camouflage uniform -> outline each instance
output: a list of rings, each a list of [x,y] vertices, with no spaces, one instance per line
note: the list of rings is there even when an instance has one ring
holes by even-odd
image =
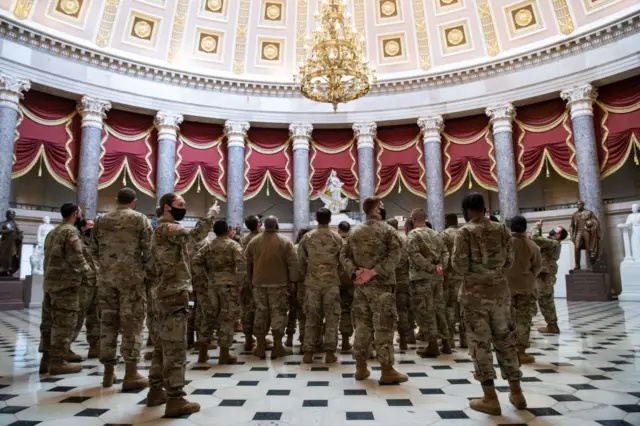
[[[189,294],[192,290],[191,277],[187,247],[188,243],[205,239],[213,226],[214,216],[208,216],[197,223],[194,229],[188,230],[177,223],[160,219],[152,237],[153,258],[156,278],[153,282],[151,293],[153,298],[156,336],[152,362],[149,372],[149,379],[151,390],[160,390],[164,387],[169,398],[182,398],[185,394],[184,389],[186,354],[187,349],[186,332],[189,313]]]
[[[460,309],[458,301],[458,294],[463,281],[461,276],[453,270],[450,261],[445,267],[444,272],[443,291],[446,307],[446,317],[450,335],[452,339],[455,333],[455,327],[456,323],[460,322]],[[442,232],[441,235],[450,254],[453,252],[453,248],[455,236],[458,231],[457,228],[449,227]],[[461,329],[461,334],[465,332]]]
[[[542,236],[540,229],[535,229],[532,239],[540,249],[542,257],[542,269],[536,281],[535,295],[541,312],[548,326],[557,325],[557,318],[554,297],[554,289],[558,268],[558,261],[561,251],[561,243],[557,240]],[[537,311],[535,304],[532,309],[534,316]]]
[[[229,237],[217,237],[212,241],[208,241],[199,251],[194,258],[192,264],[193,283],[194,289],[199,287],[198,304],[207,299],[210,310],[201,318],[198,342],[203,346],[208,348],[214,325],[214,317],[219,325],[218,342],[221,348],[230,348],[233,342],[235,324],[240,315],[239,291],[245,279],[246,267],[244,256],[241,246]]]
[[[447,340],[451,339],[445,316],[443,292],[443,276],[436,275],[436,265],[446,266],[449,262],[449,253],[441,236],[435,231],[426,227],[413,229],[409,234],[407,240],[407,248],[410,267],[409,275],[414,292],[418,302],[417,310],[418,322],[421,330],[427,333],[427,341],[436,340],[440,330],[442,340]]]
[[[475,378],[482,383],[496,378],[491,349],[491,342],[494,347],[503,378],[509,381],[519,381],[521,376],[517,351],[515,343],[515,327],[510,314],[510,295],[503,269],[510,267],[513,261],[513,250],[510,233],[503,224],[492,222],[487,218],[472,220],[461,228],[456,235],[451,262],[454,270],[464,277],[459,299],[464,313],[465,328],[475,369]]]
[[[89,248],[90,240],[87,236],[82,236],[83,248],[83,255],[89,266],[87,273],[83,277],[79,293],[79,297],[80,309],[76,326],[71,341],[76,341],[86,319],[87,342],[93,347],[98,345],[100,341],[100,331],[99,308],[97,297],[97,289],[96,285],[98,266],[92,257]]]
[[[305,296],[306,294],[305,279],[304,274],[302,274],[299,269],[299,274],[295,291],[295,299],[297,318],[299,326],[299,340],[301,344],[301,349],[304,349],[304,345],[306,326]],[[297,256],[299,244],[294,245],[294,250]],[[288,327],[289,327],[291,320],[291,312],[289,312]]]
[[[412,293],[409,281],[409,262],[406,237],[400,234],[398,234],[402,247],[400,260],[395,269],[396,283],[396,304],[398,315],[398,333],[406,338],[411,330],[409,314],[412,309],[411,307]]]
[[[340,288],[341,312],[340,325],[340,332],[344,337],[349,338],[353,335],[354,329],[354,322],[352,316],[352,306],[354,295],[355,287],[350,275],[345,272],[341,263],[340,266],[340,275],[341,279]],[[339,233],[345,245],[348,235],[348,233]]]
[[[333,352],[337,349],[337,338],[341,311],[340,302],[340,279],[338,266],[340,253],[343,243],[341,237],[326,226],[320,226],[315,230],[311,231],[304,235],[298,249],[298,258],[301,277],[305,277],[304,284],[306,291],[304,306],[306,318],[304,348],[304,352],[312,352],[319,338],[324,315],[325,322],[324,333],[324,343],[326,351]]]
[[[78,230],[72,225],[64,223],[54,228],[47,236],[45,243],[44,270],[44,297],[42,307],[42,317],[40,329],[41,334],[40,351],[54,364],[63,363],[64,357],[70,350],[71,339],[75,329],[80,308],[79,297],[79,291],[83,277],[90,270],[82,252],[82,244]]]
[[[243,332],[246,334],[253,334],[253,326],[255,318],[255,305],[253,301],[252,289],[251,282],[247,279],[245,273],[245,281],[241,290],[242,323],[243,327]],[[243,236],[240,240],[240,244],[243,250],[245,250],[251,240],[260,234],[260,232],[251,232]]]
[[[197,342],[211,342],[214,332],[218,328],[216,318],[212,316],[212,307],[207,293],[206,280],[201,280],[197,281],[193,276],[192,286],[194,291],[190,294],[190,300],[194,302],[193,308],[190,311],[187,333],[188,343],[192,343],[193,334],[190,333],[196,332]],[[190,243],[188,246],[189,264],[193,275],[194,259],[199,250],[207,244],[207,240]],[[201,334],[206,330],[210,334],[206,335]]]
[[[356,287],[352,307],[355,321],[354,358],[358,361],[364,361],[368,358],[370,345],[373,335],[375,340],[376,355],[379,362],[384,366],[394,365],[393,337],[397,324],[397,315],[395,299],[395,269],[401,257],[401,244],[397,231],[385,222],[372,219],[368,219],[363,223],[357,225],[350,233],[340,255],[341,262],[347,273],[352,276],[359,269],[373,269],[377,272],[376,276],[362,286]]]
[[[118,335],[122,331],[121,353],[126,363],[137,363],[140,357],[141,341],[146,309],[146,294],[145,277],[150,267],[150,244],[152,228],[148,219],[144,215],[126,207],[119,207],[115,210],[96,219],[91,236],[91,253],[94,260],[98,262],[100,273],[98,277],[98,297],[100,302],[101,326],[100,361],[105,365],[115,365]]]

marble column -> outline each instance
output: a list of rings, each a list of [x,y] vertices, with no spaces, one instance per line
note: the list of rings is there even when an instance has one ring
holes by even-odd
[[[174,113],[159,111],[155,116],[154,124],[158,132],[158,152],[156,176],[156,196],[158,200],[165,194],[173,192],[176,178],[175,170],[176,162],[176,155],[177,133],[178,129],[183,120],[183,115]]]
[[[493,135],[495,151],[500,210],[500,217],[503,222],[510,218],[519,214],[517,187],[517,179],[515,165],[515,159],[513,145],[513,133],[512,122],[515,117],[515,109],[512,104],[504,104],[486,108],[486,113],[490,118],[490,122],[493,128]]]
[[[245,138],[250,126],[249,122],[226,121],[224,129],[227,140],[228,153],[227,166],[227,220],[229,225],[234,227],[243,226],[243,209],[245,181],[245,154],[244,150],[245,144]]]
[[[93,98],[88,96],[84,96],[79,103],[77,108],[82,118],[81,144],[77,185],[77,201],[84,213],[89,218],[94,218],[96,214],[99,178],[100,170],[101,140],[103,128],[103,120],[106,116],[106,112],[111,109],[111,104],[109,101]]]
[[[14,145],[16,137],[16,130],[19,107],[19,102],[23,95],[23,92],[30,89],[30,84],[28,80],[22,79],[0,72],[0,218],[4,219],[6,211],[9,207],[11,183],[11,174],[13,162]]]
[[[366,123],[357,123],[353,124],[353,128],[354,134],[357,140],[358,162],[358,187],[360,202],[361,211],[363,202],[367,198],[375,195],[375,173],[374,150],[374,141],[377,129],[376,122],[368,122]]]
[[[299,229],[309,226],[309,143],[311,138],[313,127],[311,124],[291,124],[289,130],[293,145],[293,156],[294,178],[293,184],[294,188],[293,198],[294,218],[294,225],[293,234],[295,238]]]
[[[435,229],[439,231],[444,229],[445,225],[444,200],[444,192],[442,172],[443,172],[442,162],[441,139],[441,134],[444,128],[444,122],[442,116],[437,115],[418,119],[418,124],[423,134],[424,152],[424,158],[426,174],[427,215]]]

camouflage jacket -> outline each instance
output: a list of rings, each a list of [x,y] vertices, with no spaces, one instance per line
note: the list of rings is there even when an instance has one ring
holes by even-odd
[[[314,287],[336,286],[340,285],[339,262],[340,253],[343,243],[342,238],[335,232],[326,227],[320,227],[305,234],[300,243],[297,251],[300,276],[304,278],[304,285]]]
[[[359,269],[374,269],[377,275],[365,285],[379,284],[387,286],[396,285],[395,270],[401,256],[401,243],[397,231],[385,222],[373,219],[367,219],[366,221],[356,226],[349,235],[340,255],[340,260],[347,273],[351,276]]]
[[[69,288],[80,288],[84,274],[88,273],[90,268],[83,255],[83,248],[79,231],[71,224],[62,223],[56,227],[47,235],[45,243],[44,266],[44,291],[57,291]]]
[[[541,230],[536,228],[533,233],[532,239],[539,248],[542,256],[542,266],[541,273],[549,273],[554,275],[557,274],[558,268],[558,262],[561,252],[561,243],[557,240],[543,236]]]
[[[340,285],[343,286],[353,286],[353,280],[351,279],[351,275],[346,272],[344,267],[340,261],[339,263]],[[345,243],[346,245],[347,236],[348,238],[349,233],[344,233],[340,232],[338,233],[342,239],[343,247]]]
[[[449,253],[452,254],[453,252],[455,237],[458,232],[457,228],[450,227],[441,232],[441,235]],[[462,277],[452,268],[451,256],[448,265],[442,265],[445,267],[444,271],[445,275],[445,279],[458,279]]]
[[[96,286],[97,282],[98,265],[96,261],[94,260],[90,250],[90,237],[82,236],[83,248],[83,255],[89,266],[89,267],[83,278],[83,285],[92,287]]]
[[[241,237],[240,244],[243,250],[245,250],[251,240],[257,236],[260,235],[260,232],[251,232]]]
[[[425,280],[443,280],[443,275],[437,275],[436,267],[441,264],[443,268],[449,263],[450,255],[442,237],[438,232],[423,226],[422,228],[417,228],[409,232],[408,237],[407,249],[410,267],[409,272],[410,281]]]
[[[194,257],[192,264],[192,271],[194,287],[198,281],[204,281],[204,288],[211,286],[231,286],[236,287],[239,291],[244,282],[246,271],[246,264],[243,252],[240,244],[227,237],[218,237],[214,240],[206,242]]]
[[[401,254],[400,259],[397,265],[395,270],[396,282],[397,285],[407,285],[409,282],[410,274],[409,272],[410,268],[408,252],[408,244],[407,237],[406,237],[398,233],[398,237],[401,243]]]

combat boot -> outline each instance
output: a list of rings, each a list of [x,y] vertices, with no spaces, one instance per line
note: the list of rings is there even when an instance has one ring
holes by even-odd
[[[149,407],[153,407],[165,404],[167,400],[166,392],[162,389],[150,389],[147,395],[147,399],[146,406]]]
[[[399,336],[399,346],[400,350],[407,350],[408,348],[406,337],[402,332]]]
[[[536,361],[534,356],[526,353],[524,349],[519,349],[518,351],[518,355],[520,363],[521,364],[528,364],[535,363],[535,360]]]
[[[440,351],[438,347],[437,340],[433,339],[429,342],[429,345],[423,350],[417,350],[416,352],[420,357],[425,358],[436,358],[440,355]]]
[[[39,372],[39,374],[46,374],[49,372],[50,360],[50,354],[48,353],[43,353],[40,363]]]
[[[112,387],[116,379],[115,372],[115,366],[113,365],[105,365],[104,369],[105,368],[103,376],[103,386],[104,388],[108,388]]]
[[[57,361],[51,361],[49,365],[49,375],[61,375],[78,373],[82,370],[82,366],[78,364],[71,364],[64,361],[55,362]]]
[[[417,343],[416,338],[415,332],[414,330],[410,330],[407,336],[407,343],[409,344],[413,344],[415,345]]]
[[[137,372],[137,363],[127,363],[125,369],[125,375],[122,384],[122,389],[123,391],[127,390],[142,389],[149,387],[149,383],[148,379],[144,377]]]
[[[230,355],[230,349],[221,347],[220,350],[218,363],[221,365],[232,365],[236,363],[237,359],[235,356]]]
[[[265,350],[266,352],[265,343],[265,337],[263,336],[257,336],[257,343],[255,348],[253,349],[252,354],[257,357],[263,360],[266,359],[266,355]]]
[[[64,355],[64,359],[66,362],[70,362],[77,363],[82,361],[82,357],[78,354],[74,353],[70,348],[69,350],[65,356]]]
[[[245,352],[249,352],[252,351],[253,347],[253,336],[249,333],[245,333],[245,339],[244,350]]]
[[[541,327],[537,329],[539,333],[548,334],[559,334],[560,332],[559,328],[558,328],[557,324],[549,324],[545,327]]]
[[[243,331],[243,327],[239,319],[235,324],[234,327],[234,332],[242,333]]]
[[[357,380],[363,380],[367,379],[370,375],[371,374],[369,369],[368,368],[366,360],[361,359],[357,359],[356,362],[356,371],[354,377]]]
[[[337,358],[335,354],[335,351],[331,351],[327,350],[325,356],[325,361],[324,359],[325,364],[332,364],[336,362],[337,362]]]
[[[285,344],[285,346],[290,348],[293,347],[293,334],[288,334],[287,337]]]
[[[278,359],[276,358],[292,355],[292,350],[283,346],[282,339],[282,335],[274,335],[274,345],[271,352],[271,359]]]
[[[523,410],[527,408],[527,403],[524,395],[521,389],[520,381],[510,381],[509,383],[510,391],[509,396],[509,400],[513,406],[519,410]]]
[[[309,364],[313,363],[313,355],[314,355],[312,351],[306,351],[305,353],[304,351],[303,363]]]
[[[442,341],[441,352],[444,354],[452,354],[453,352],[451,345],[451,341],[447,339],[442,339]]]
[[[208,352],[209,344],[201,344],[199,348],[198,354],[198,358],[197,363],[207,363],[209,359],[209,354]]]
[[[87,356],[88,359],[94,359],[99,358],[100,351],[100,347],[98,343],[93,343],[95,344],[90,344],[90,345]]]
[[[200,404],[194,402],[190,402],[184,398],[172,398],[168,399],[165,411],[165,418],[176,418],[180,417],[184,415],[192,414],[200,411]]]
[[[379,381],[380,384],[393,384],[402,383],[408,381],[408,375],[400,373],[395,370],[392,365],[381,365],[381,375]]]
[[[349,335],[345,334],[342,334],[342,338],[341,353],[343,354],[347,354],[351,353],[352,349],[352,345],[350,343],[350,339]]]
[[[468,348],[467,338],[466,337],[466,333],[462,332],[460,334],[460,347],[463,348]]]
[[[483,385],[482,387],[484,394],[483,398],[479,399],[475,399],[470,401],[470,408],[476,411],[485,413],[490,415],[497,416],[501,416],[501,408],[496,392],[494,385]]]

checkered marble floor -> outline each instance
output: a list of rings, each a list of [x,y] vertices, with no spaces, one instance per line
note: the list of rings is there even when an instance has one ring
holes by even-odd
[[[481,395],[480,385],[473,379],[471,362],[465,349],[435,360],[422,359],[415,355],[415,346],[404,353],[397,351],[397,368],[409,374],[410,382],[397,386],[378,386],[379,368],[375,362],[371,380],[357,382],[353,379],[354,363],[350,356],[340,355],[338,365],[324,366],[320,355],[313,365],[300,364],[302,357],[298,355],[275,361],[262,361],[242,352],[241,334],[233,350],[239,355],[239,365],[221,367],[216,364],[217,351],[211,351],[212,358],[208,366],[195,364],[195,355],[189,355],[187,368],[188,398],[202,404],[202,411],[182,419],[162,419],[164,407],[148,408],[144,407],[146,391],[123,393],[117,385],[106,390],[101,387],[102,368],[97,360],[83,361],[83,372],[71,376],[53,377],[38,375],[38,349],[40,311],[0,312],[0,425],[33,426],[156,425],[162,426],[292,425],[436,425],[441,426],[518,424],[525,425],[607,426],[640,425],[640,363],[636,363],[640,356],[640,303],[625,302],[597,303],[571,303],[556,300],[562,333],[559,337],[532,333],[533,352],[538,363],[523,367],[523,386],[529,405],[527,410],[517,411],[508,402],[506,381],[496,381],[504,414],[500,417],[491,417],[469,410],[467,399]],[[86,355],[86,343],[74,344],[76,353]],[[149,370],[149,361],[140,364],[140,370]],[[118,364],[119,378],[124,375],[124,365]],[[541,318],[536,317],[536,326],[543,325]]]

